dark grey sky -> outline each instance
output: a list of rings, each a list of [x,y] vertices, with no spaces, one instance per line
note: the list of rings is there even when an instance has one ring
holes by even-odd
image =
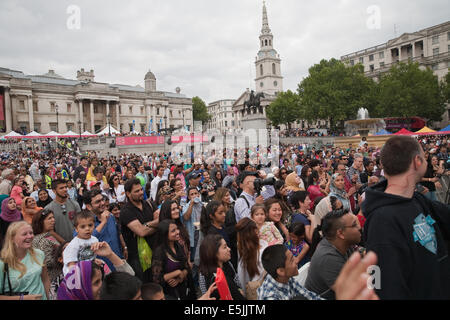
[[[262,24],[262,0],[128,0],[98,0],[94,1],[82,0],[2,0],[0,12],[0,67],[20,70],[27,74],[45,74],[50,68],[66,78],[75,79],[77,69],[95,69],[96,81],[102,82],[144,86],[144,76],[150,68],[157,76],[157,90],[172,91],[178,86],[188,97],[199,96],[208,103],[220,99],[235,99],[247,88],[254,88],[255,67],[254,63],[259,47],[259,36]],[[270,26],[274,35],[274,46],[281,56],[285,90],[295,90],[303,77],[307,76],[309,67],[323,59],[339,58],[343,55],[383,43],[406,32],[413,32],[448,21],[449,0],[416,1],[396,0],[324,0],[312,1],[290,0],[267,0],[267,6]],[[70,30],[66,22],[74,16],[67,13],[67,8],[75,4],[80,10],[80,29]],[[380,29],[370,29],[366,23],[372,16],[366,9],[375,5],[380,11]]]

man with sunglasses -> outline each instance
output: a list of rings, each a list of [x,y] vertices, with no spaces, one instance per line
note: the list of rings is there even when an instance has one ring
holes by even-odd
[[[342,268],[353,252],[355,246],[361,242],[361,228],[358,220],[356,216],[348,212],[341,209],[328,213],[322,220],[322,226],[323,238],[318,245],[316,250],[312,256],[308,274],[305,284],[305,288],[314,292],[324,298],[330,300],[335,300],[335,295],[333,286]]]
[[[55,195],[55,197],[53,201],[44,208],[49,209],[54,213],[55,221],[55,232],[59,235],[66,241],[71,241],[73,238],[74,227],[73,223],[73,219],[76,213],[80,213],[81,209],[78,203],[70,199],[67,190],[67,181],[58,179],[52,182],[52,189]]]

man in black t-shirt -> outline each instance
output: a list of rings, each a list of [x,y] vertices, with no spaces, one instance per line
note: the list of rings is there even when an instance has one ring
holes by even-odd
[[[152,281],[151,267],[143,271],[140,260],[145,257],[139,257],[138,248],[138,240],[140,236],[145,239],[151,250],[153,250],[156,239],[156,233],[159,220],[159,210],[153,212],[147,202],[143,200],[143,190],[139,180],[135,178],[127,181],[125,185],[125,192],[127,197],[127,201],[120,213],[120,221],[122,229],[122,234],[126,245],[128,249],[128,262],[135,272],[136,276],[141,279],[144,283]]]

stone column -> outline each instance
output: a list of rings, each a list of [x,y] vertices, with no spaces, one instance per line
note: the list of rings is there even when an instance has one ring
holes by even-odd
[[[150,107],[149,105],[145,105],[146,122],[146,126],[148,126],[148,130],[146,131],[150,131],[151,130],[150,125],[150,117],[151,119],[150,111]]]
[[[28,96],[27,98],[28,102],[28,107],[29,125],[29,132],[32,132],[34,129],[34,118],[33,109],[32,96]]]
[[[91,132],[93,134],[95,134],[94,117],[94,107],[93,100],[90,100],[90,116]]]
[[[151,105],[151,109],[152,125],[152,130],[155,131],[156,131],[157,126],[156,125],[156,107],[155,105]]]
[[[81,123],[81,127],[79,127],[80,133],[83,133],[84,124],[83,107],[83,100],[79,100],[78,103],[79,119],[79,120]]]
[[[166,107],[166,111],[167,121],[165,125],[166,125],[166,129],[170,128],[170,122],[171,124],[170,117],[170,113],[169,111],[171,110],[167,110],[170,108]]]
[[[6,133],[8,133],[12,131],[12,110],[11,105],[10,88],[6,87],[5,90],[5,117],[6,129]]]
[[[107,123],[111,121],[111,117],[109,118],[108,119],[108,115],[111,116],[110,113],[110,108],[109,101],[106,101],[106,113],[107,127],[108,125],[112,125],[111,123]]]
[[[120,130],[120,117],[119,108],[120,104],[118,101],[116,104],[116,122],[117,128],[116,128],[119,132]]]
[[[185,128],[185,111],[186,110],[182,109],[182,113],[183,125],[183,131]]]

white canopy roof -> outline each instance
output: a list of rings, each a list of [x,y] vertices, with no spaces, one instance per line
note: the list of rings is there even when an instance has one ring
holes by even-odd
[[[43,136],[43,135],[34,131],[31,132],[24,137],[26,138],[42,138]]]
[[[117,134],[121,132],[117,130],[112,126],[110,125],[108,126],[107,126],[102,130],[98,133],[96,134],[99,135],[103,135],[111,133],[112,134]]]
[[[3,136],[5,138],[9,138],[22,137],[23,135],[16,133],[18,132],[12,131],[11,132]]]
[[[95,136],[95,134],[93,134],[87,131],[84,132],[80,135],[83,137]]]
[[[50,131],[50,132],[44,135],[47,137],[57,137],[62,135],[54,131]]]
[[[61,136],[70,137],[74,137],[79,136],[79,133],[76,133],[72,131],[69,131],[63,134],[61,134]]]

